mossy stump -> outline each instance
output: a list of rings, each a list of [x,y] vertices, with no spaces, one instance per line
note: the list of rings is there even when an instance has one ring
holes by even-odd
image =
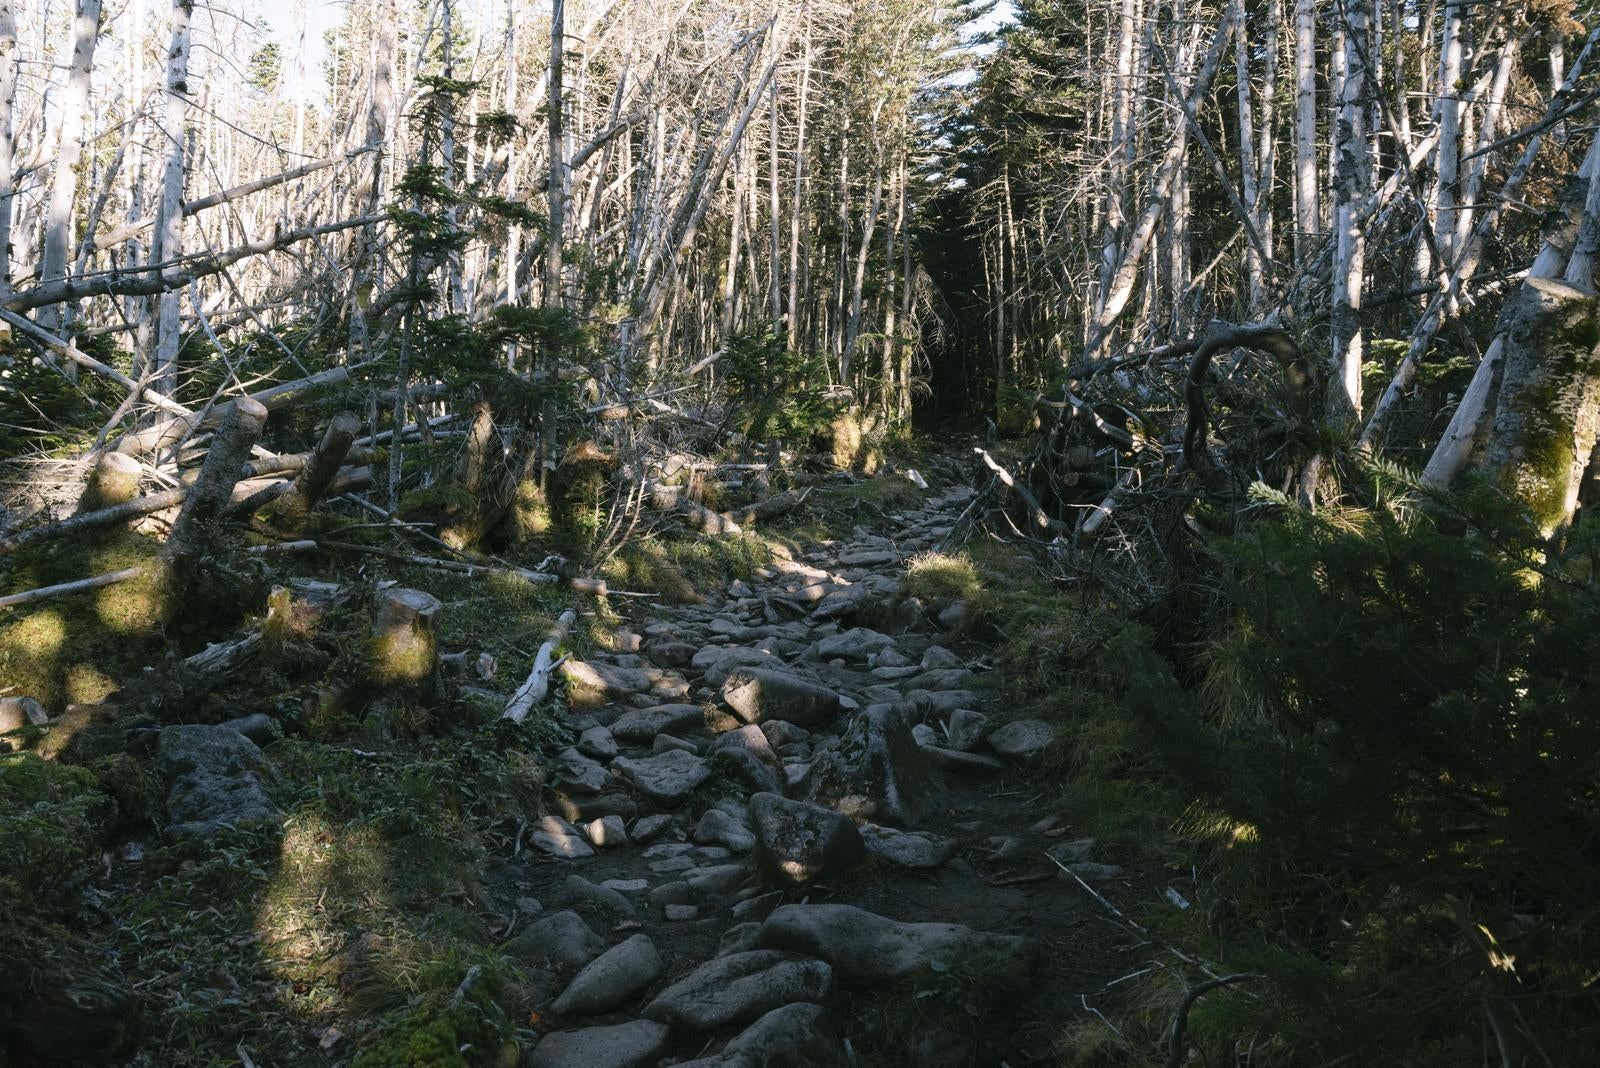
[[[420,590],[397,587],[382,591],[374,614],[367,658],[367,681],[376,690],[421,690],[430,685],[438,667],[437,625],[442,603],[432,595]]]

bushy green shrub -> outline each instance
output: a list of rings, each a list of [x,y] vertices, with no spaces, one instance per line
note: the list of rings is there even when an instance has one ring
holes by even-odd
[[[721,366],[727,377],[728,407],[737,428],[751,441],[779,440],[786,442],[800,441],[824,432],[843,405],[826,390],[829,383],[825,358],[817,353],[801,349],[789,350],[782,335],[765,328],[731,336]]]
[[[1253,1030],[1305,1052],[1364,1063],[1467,1063],[1497,1031],[1513,1050],[1542,1050],[1548,1063],[1577,1063],[1600,1039],[1596,892],[1600,889],[1600,656],[1600,596],[1555,560],[1516,513],[1453,500],[1409,501],[1372,486],[1369,506],[1308,512],[1285,506],[1238,541],[1220,547],[1236,616],[1209,656],[1206,685],[1186,696],[1174,684],[1146,685],[1135,696],[1153,742],[1211,810],[1222,863],[1209,903],[1210,928],[1232,965],[1264,971],[1275,981],[1263,998],[1222,998],[1194,1019],[1237,1037]]]

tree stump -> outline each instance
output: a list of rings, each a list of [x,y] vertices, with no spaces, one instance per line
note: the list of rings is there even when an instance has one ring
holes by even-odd
[[[395,587],[382,592],[374,615],[368,653],[368,681],[379,690],[424,688],[432,681],[438,666],[437,617],[443,606],[439,600],[424,591]]]
[[[79,515],[128,502],[139,496],[139,486],[142,475],[142,467],[134,457],[122,453],[106,452],[101,455],[92,470],[75,512]]]

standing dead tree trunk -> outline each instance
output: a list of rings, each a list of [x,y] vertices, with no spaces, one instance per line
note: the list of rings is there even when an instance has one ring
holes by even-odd
[[[164,160],[153,263],[166,263],[182,255],[182,199],[185,171],[186,129],[189,88],[187,84],[193,0],[173,0],[170,16],[171,33],[166,74],[165,97],[159,127],[163,140]],[[171,394],[177,386],[177,359],[180,340],[181,290],[175,285],[161,294],[159,304],[154,389],[163,394]]]
[[[46,283],[64,277],[70,250],[85,123],[90,108],[90,86],[101,11],[101,0],[79,0],[74,21],[74,43],[69,74],[58,127],[55,167],[50,202],[46,218],[44,248],[40,266],[40,279]],[[66,312],[60,306],[46,310],[44,326],[49,329],[61,329]]]

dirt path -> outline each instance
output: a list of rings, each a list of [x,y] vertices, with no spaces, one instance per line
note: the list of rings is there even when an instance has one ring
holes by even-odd
[[[985,644],[962,635],[962,605],[908,601],[901,591],[908,558],[939,543],[970,498],[969,488],[935,483],[920,503],[797,559],[781,561],[685,607],[650,604],[616,630],[616,651],[564,667],[576,696],[563,721],[574,744],[560,754],[556,792],[562,812],[526,829],[515,856],[488,874],[488,886],[521,918],[509,947],[544,988],[534,1066],[845,1064],[983,1065],[1053,1063],[1052,1041],[1124,962],[1115,931],[1046,855],[1048,851],[1092,880],[1117,874],[1092,862],[1092,846],[1046,815],[1047,782],[1030,769],[1050,729],[995,707]]]

